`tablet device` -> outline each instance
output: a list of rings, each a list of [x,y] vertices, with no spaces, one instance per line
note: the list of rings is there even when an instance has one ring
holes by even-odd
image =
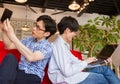
[[[9,21],[11,17],[13,12],[10,10],[6,8],[5,8],[1,18],[1,22],[4,22],[4,19],[5,21],[8,17]]]

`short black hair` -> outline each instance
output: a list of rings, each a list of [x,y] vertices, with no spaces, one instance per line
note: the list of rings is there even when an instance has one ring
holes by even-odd
[[[37,21],[37,22],[42,20],[44,22],[45,26],[45,32],[50,32],[50,35],[47,37],[45,38],[48,39],[51,35],[55,34],[56,30],[57,32],[56,24],[55,20],[50,17],[51,16],[45,15],[41,15],[43,16],[39,16],[36,21]]]
[[[60,22],[59,22],[57,26],[60,34],[63,34],[67,27],[68,28],[73,32],[73,31],[76,32],[78,31],[79,25],[76,19],[70,16],[66,16],[62,18]]]

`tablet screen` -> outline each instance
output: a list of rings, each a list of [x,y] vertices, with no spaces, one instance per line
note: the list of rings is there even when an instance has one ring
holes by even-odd
[[[6,20],[8,17],[9,21],[11,17],[13,12],[10,10],[6,8],[5,9],[3,13],[1,18],[1,22],[5,22],[3,21]]]

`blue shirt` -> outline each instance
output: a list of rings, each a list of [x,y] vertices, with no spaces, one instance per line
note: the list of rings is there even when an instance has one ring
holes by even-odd
[[[65,42],[61,36],[58,36],[56,40],[53,43],[53,55],[52,55],[50,60],[49,63],[48,73],[49,77],[53,84],[76,84],[86,79],[89,74],[88,72],[84,72],[81,70],[84,70],[87,66],[87,62],[80,60],[79,60],[74,56],[73,55],[70,51],[70,46],[69,44]]]
[[[39,51],[43,54],[44,58],[43,60],[39,60],[35,62],[29,62],[25,57],[21,55],[21,60],[19,64],[19,68],[20,70],[24,70],[26,74],[27,73],[30,74],[34,74],[40,77],[41,79],[44,75],[44,69],[53,52],[52,51],[52,47],[48,40],[40,40],[37,42],[34,41],[36,40],[32,37],[29,37],[24,39],[23,38],[22,42],[25,46],[31,50],[32,52]]]

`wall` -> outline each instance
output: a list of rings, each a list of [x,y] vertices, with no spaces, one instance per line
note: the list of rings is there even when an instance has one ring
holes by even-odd
[[[75,12],[70,12],[66,11],[66,12],[55,15],[51,15],[51,14],[59,11],[61,10],[58,10],[46,9],[45,13],[41,13],[41,8],[32,7],[38,14],[33,13],[29,8],[28,10],[28,14],[27,12],[28,19],[30,19],[35,20],[38,16],[42,15],[47,14],[51,16],[58,22],[59,22],[62,17],[67,16],[72,16],[78,20],[79,24],[84,24],[88,19],[93,18],[97,16],[102,16],[104,15],[94,14],[96,13],[92,14],[88,14],[86,13],[81,16],[82,17],[77,17],[77,13]],[[12,18],[16,18],[25,19],[26,15],[26,10],[25,6],[20,6],[8,4],[4,4],[4,7],[5,8],[0,8],[0,17],[2,15],[3,9],[6,8],[8,8],[14,11]],[[119,16],[118,18],[120,18]]]
[[[36,14],[33,12],[28,8],[27,17],[27,19],[30,21],[28,22],[31,27],[32,24],[36,19],[38,17],[41,15],[42,15],[46,14],[51,16],[52,17],[57,21],[55,22],[59,22],[62,17],[67,16],[71,16],[77,19],[80,25],[82,25],[86,23],[88,19],[93,19],[97,16],[101,17],[104,15],[94,14],[96,13],[91,14],[85,13],[81,16],[79,17],[77,17],[77,13],[75,12],[70,12],[66,11],[66,12],[55,15],[50,15],[53,13],[59,12],[61,10],[58,10],[46,9],[45,13],[43,13],[41,12],[41,8],[31,7],[38,13]],[[26,14],[26,8],[25,6],[21,6],[8,4],[4,4],[4,8],[2,8],[0,8],[0,18],[2,14],[4,9],[5,8],[9,8],[9,9],[13,10],[13,12],[12,19],[11,19],[17,35],[19,39],[20,38],[21,40],[21,38],[26,35],[23,35],[27,33],[28,36],[29,32],[28,33],[26,32],[21,31],[22,26],[25,24]],[[120,19],[120,16],[116,17],[119,19]]]

